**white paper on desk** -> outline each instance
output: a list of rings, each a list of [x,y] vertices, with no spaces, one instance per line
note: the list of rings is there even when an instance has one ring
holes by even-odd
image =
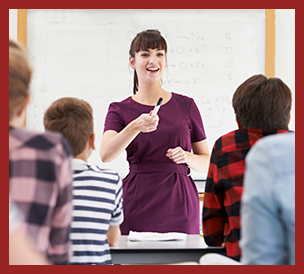
[[[138,232],[130,231],[128,236],[128,240],[133,241],[178,241],[182,241],[186,240],[187,236],[188,235],[184,233],[172,232],[166,233],[146,232]]]

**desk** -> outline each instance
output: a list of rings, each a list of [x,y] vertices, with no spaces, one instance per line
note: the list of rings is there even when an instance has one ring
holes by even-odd
[[[212,252],[223,254],[225,254],[225,249],[218,247],[208,247],[205,242],[203,237],[198,235],[188,235],[186,241],[174,241],[152,242],[138,242],[128,241],[127,236],[123,235],[115,246],[110,247],[113,265],[114,264],[168,264],[189,261],[199,262],[200,257],[204,254]]]

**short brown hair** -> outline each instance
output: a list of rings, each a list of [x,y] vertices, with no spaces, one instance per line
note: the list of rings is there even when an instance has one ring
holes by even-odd
[[[292,96],[290,89],[280,78],[267,78],[263,75],[254,75],[241,84],[234,93],[232,101],[236,116],[243,128],[248,128],[266,130],[288,130],[288,126],[290,111],[291,110]]]
[[[15,42],[9,39],[9,122],[14,115],[23,107],[26,100],[29,94],[29,87],[32,74],[32,68],[28,59],[26,49],[19,42]]]
[[[46,111],[44,115],[44,125],[45,129],[51,131],[60,132],[69,142],[71,146],[74,156],[76,156],[83,152],[88,141],[90,137],[93,132],[93,118],[92,109],[90,105],[86,102],[82,100],[75,98],[70,97],[66,97],[54,101]]]

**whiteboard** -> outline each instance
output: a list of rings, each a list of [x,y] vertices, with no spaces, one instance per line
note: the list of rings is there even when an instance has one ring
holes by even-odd
[[[213,143],[222,135],[237,128],[232,102],[233,93],[242,82],[254,74],[265,73],[265,10],[205,10],[201,9],[145,10],[81,10],[77,9],[65,10],[36,9],[27,11],[27,48],[34,70],[31,86],[32,102],[27,110],[27,128],[43,130],[43,114],[53,101],[65,96],[81,98],[91,104],[93,110],[96,138],[96,149],[88,160],[90,164],[97,164],[102,167],[114,169],[123,177],[129,172],[125,152],[111,163],[101,163],[99,152],[105,118],[110,102],[120,101],[133,94],[132,90],[133,72],[128,63],[130,43],[137,33],[146,29],[159,29],[168,43],[168,52],[167,57],[168,65],[163,77],[163,86],[165,90],[186,95],[194,99],[201,113],[207,137],[208,146],[211,154]],[[206,173],[191,172],[194,179],[205,179]]]

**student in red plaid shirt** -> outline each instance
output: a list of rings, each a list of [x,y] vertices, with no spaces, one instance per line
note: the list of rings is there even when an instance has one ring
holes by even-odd
[[[26,107],[30,100],[29,87],[32,71],[25,49],[21,45],[10,40],[9,43],[9,190],[12,201],[18,206],[24,217],[23,224],[27,232],[31,237],[37,250],[46,255],[52,264],[67,264],[70,254],[71,256],[69,237],[72,209],[72,185],[71,152],[68,142],[59,133],[40,133],[23,127],[26,113]]]
[[[233,131],[224,135],[217,140],[214,145],[210,161],[205,190],[203,206],[203,214],[202,223],[204,238],[206,242],[209,246],[221,246],[226,247],[227,256],[239,261],[241,257],[241,251],[239,246],[241,225],[240,220],[240,203],[243,190],[243,180],[245,169],[244,160],[248,152],[257,140],[265,136],[289,131],[288,130],[288,125],[290,118],[290,113],[292,97],[291,92],[284,82],[277,78],[267,78],[262,75],[254,75],[248,79],[238,87],[233,96],[233,106],[236,115],[236,119],[239,129]]]

